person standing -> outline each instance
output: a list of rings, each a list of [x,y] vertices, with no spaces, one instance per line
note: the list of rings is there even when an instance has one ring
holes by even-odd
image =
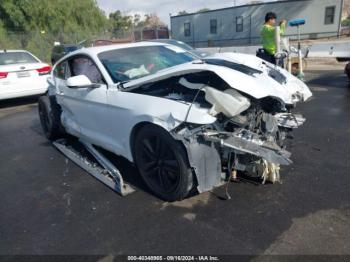
[[[275,53],[276,55],[277,49],[275,38],[276,24],[277,15],[272,12],[270,12],[266,14],[265,18],[265,22],[261,30],[262,43],[263,47],[263,54],[258,55],[258,56],[267,61],[271,63],[276,64]],[[287,21],[283,19],[280,23],[280,32],[281,36],[283,36],[285,32],[286,24]]]

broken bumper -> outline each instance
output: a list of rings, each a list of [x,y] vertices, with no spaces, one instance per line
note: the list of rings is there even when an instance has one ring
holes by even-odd
[[[203,137],[205,140],[217,143],[222,147],[232,148],[237,154],[250,154],[264,159],[272,163],[282,165],[288,165],[292,163],[292,162],[289,158],[292,154],[282,149],[275,144],[271,144],[258,140],[243,137],[241,134],[233,134],[226,136],[222,138],[219,133],[203,133]]]
[[[282,148],[275,142],[271,142],[259,135],[245,129],[241,129],[234,132],[217,131],[203,127],[204,128],[198,128],[194,131],[186,131],[177,133],[176,138],[180,140],[184,143],[189,159],[190,164],[196,176],[198,184],[197,188],[199,192],[209,191],[214,187],[219,186],[227,180],[227,175],[223,169],[228,157],[231,153],[244,158],[252,155],[257,167],[263,163],[262,167],[268,167],[269,170],[273,168],[279,170],[279,165],[288,165],[292,163],[291,158],[291,153]],[[280,113],[273,116],[277,121],[279,128],[286,130],[290,130],[300,127],[306,120],[300,115],[294,115],[290,113]],[[269,180],[269,176],[271,172],[263,172],[263,181],[279,181],[279,172],[276,171],[278,179]],[[246,171],[248,166],[237,162],[236,170]]]

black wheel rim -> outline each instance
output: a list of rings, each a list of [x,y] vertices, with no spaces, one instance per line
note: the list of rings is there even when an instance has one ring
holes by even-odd
[[[138,164],[140,168],[140,171],[143,175],[147,183],[154,189],[160,189],[160,191],[164,193],[168,193],[174,191],[177,187],[179,183],[180,177],[179,175],[180,171],[180,167],[174,153],[168,145],[161,138],[157,136],[145,138],[141,141],[139,149],[138,147],[140,158]]]

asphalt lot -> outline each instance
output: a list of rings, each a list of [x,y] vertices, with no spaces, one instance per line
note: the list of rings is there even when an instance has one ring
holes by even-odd
[[[232,199],[228,201],[220,199],[224,194],[224,187],[179,202],[166,203],[156,198],[149,193],[133,167],[124,160],[119,160],[122,173],[128,177],[134,178],[133,182],[139,189],[134,193],[124,198],[115,193],[69,161],[46,140],[42,133],[37,112],[36,98],[0,101],[0,254],[192,254],[249,254],[253,255],[270,254],[350,254],[350,101],[350,83],[341,70],[340,71],[308,72],[308,82],[314,94],[314,98],[296,109],[308,119],[305,125],[295,132],[295,137],[289,150],[293,153],[293,165],[282,170],[283,185],[258,185],[250,183],[231,183],[229,189]]]

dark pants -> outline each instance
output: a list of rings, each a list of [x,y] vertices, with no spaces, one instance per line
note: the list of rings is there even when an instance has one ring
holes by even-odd
[[[264,49],[259,49],[257,52],[256,56],[266,61],[276,65],[276,60],[275,56],[270,54]]]

